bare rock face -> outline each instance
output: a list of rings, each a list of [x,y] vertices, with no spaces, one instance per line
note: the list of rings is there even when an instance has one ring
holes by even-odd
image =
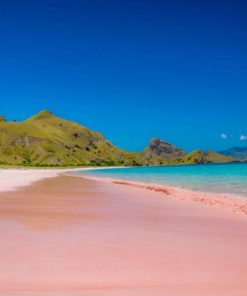
[[[145,148],[144,155],[147,157],[153,157],[157,156],[169,158],[174,158],[184,156],[185,154],[183,150],[172,145],[168,143],[157,138],[153,138],[150,142],[146,149]]]

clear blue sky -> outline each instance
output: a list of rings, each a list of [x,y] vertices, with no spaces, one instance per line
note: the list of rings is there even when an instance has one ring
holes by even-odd
[[[22,120],[42,109],[48,109],[58,115],[78,122],[101,133],[116,145],[134,151],[141,150],[152,136],[160,137],[188,151],[195,148],[220,150],[232,146],[247,146],[247,141],[240,141],[240,135],[247,135],[247,5],[245,1],[175,1],[135,0],[115,1],[73,0],[13,1],[0,1],[0,112],[10,120]]]

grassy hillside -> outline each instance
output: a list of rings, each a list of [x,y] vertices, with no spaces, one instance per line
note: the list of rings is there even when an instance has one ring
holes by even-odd
[[[203,152],[197,150],[187,155],[182,150],[156,138],[152,139],[147,147],[143,152],[137,153],[131,153],[118,148],[113,145],[99,133],[88,129],[76,123],[59,118],[45,110],[22,122],[9,122],[5,121],[4,117],[0,115],[0,164],[5,165],[46,166],[76,166],[99,165],[155,165],[185,163],[227,162],[233,160],[232,158],[209,151]]]
[[[139,164],[140,158],[139,154],[129,153],[117,148],[104,138],[100,133],[91,131],[88,129],[73,122],[61,119],[46,111],[42,111],[36,115],[22,122],[0,122],[0,160],[2,164],[19,165],[31,165],[42,166],[61,165],[65,166],[72,165],[131,165]]]
[[[179,161],[182,163],[188,164],[192,164],[199,163],[197,164],[216,163],[225,163],[232,162],[235,160],[231,157],[227,157],[229,156],[222,155],[213,151],[206,150],[208,151],[203,152],[197,149],[186,155]]]

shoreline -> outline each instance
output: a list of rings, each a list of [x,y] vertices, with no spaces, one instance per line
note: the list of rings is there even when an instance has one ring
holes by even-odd
[[[49,178],[52,178],[64,175],[80,177],[96,181],[141,188],[151,191],[162,193],[163,197],[188,202],[193,202],[209,206],[217,207],[222,209],[231,211],[237,214],[247,216],[247,201],[244,197],[231,194],[216,193],[204,192],[176,187],[133,181],[124,179],[101,177],[76,174],[77,171],[96,170],[118,168],[123,168],[121,167],[87,167],[83,168],[45,169],[22,168],[16,169],[0,169],[0,192],[18,191],[22,187],[29,186],[38,181]]]
[[[125,179],[103,177],[73,174],[73,171],[71,175],[78,176],[92,180],[115,184],[128,186],[146,189],[146,190],[163,193],[165,197],[182,201],[194,202],[199,203],[205,205],[216,207],[224,209],[229,210],[235,213],[247,216],[247,201],[244,197],[232,194],[216,193],[205,192],[193,190],[170,186],[133,181]]]
[[[96,169],[96,170],[108,168],[113,168],[111,167],[95,167],[73,168],[34,168],[25,167],[21,168],[0,168],[0,192],[13,191],[17,190],[21,187],[30,185],[35,182],[48,178],[53,178],[65,173],[80,171],[85,170],[89,170]]]

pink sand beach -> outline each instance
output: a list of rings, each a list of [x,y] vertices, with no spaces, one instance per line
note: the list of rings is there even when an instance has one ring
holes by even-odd
[[[11,186],[2,189],[0,195],[0,295],[65,296],[81,295],[146,296],[199,296],[247,296],[247,217],[222,208],[194,202],[187,199],[183,200],[168,197],[163,193],[139,187],[87,179],[73,176],[63,176],[55,174],[45,179],[43,175],[11,191]]]

